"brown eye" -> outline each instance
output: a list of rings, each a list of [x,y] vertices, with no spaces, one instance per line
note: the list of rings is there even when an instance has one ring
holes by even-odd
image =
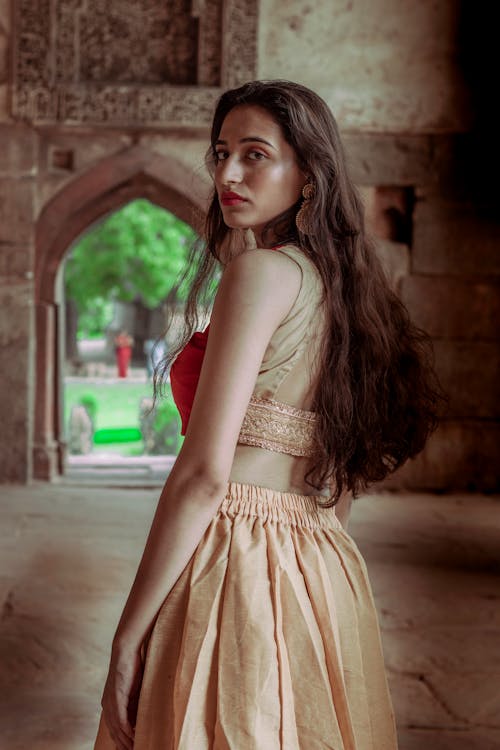
[[[252,160],[258,161],[262,160],[266,158],[266,155],[259,151],[253,150],[248,153],[248,157]]]

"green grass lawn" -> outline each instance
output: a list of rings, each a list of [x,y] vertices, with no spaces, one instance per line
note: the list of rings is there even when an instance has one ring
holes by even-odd
[[[106,384],[84,383],[65,383],[64,401],[65,424],[67,424],[72,406],[79,403],[81,397],[88,394],[93,396],[97,402],[97,412],[95,429],[126,427],[139,427],[139,404],[142,397],[152,397],[152,383],[130,383],[124,382]]]
[[[65,425],[67,425],[72,406],[78,404],[83,396],[90,395],[96,399],[97,409],[95,424],[95,431],[112,428],[139,428],[139,403],[143,397],[152,397],[152,383],[129,383],[123,382],[106,384],[86,383],[65,383],[64,394],[64,413]],[[94,445],[93,453],[118,453],[122,455],[143,455],[143,440],[126,443],[110,443],[102,445]]]

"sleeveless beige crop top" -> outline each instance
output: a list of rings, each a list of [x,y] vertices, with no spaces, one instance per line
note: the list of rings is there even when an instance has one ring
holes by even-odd
[[[301,287],[292,308],[272,336],[265,353],[252,395],[239,434],[238,443],[267,449],[296,456],[312,456],[315,452],[314,434],[316,414],[308,409],[312,398],[312,392],[317,374],[317,353],[324,329],[323,300],[323,284],[316,267],[301,250],[294,246],[288,245],[275,249],[291,258],[300,267],[302,275]]]

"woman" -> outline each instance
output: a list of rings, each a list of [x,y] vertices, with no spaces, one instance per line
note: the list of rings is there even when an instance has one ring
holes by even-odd
[[[121,330],[115,338],[115,348],[118,372],[118,378],[126,378],[131,358],[133,341],[132,337],[128,334],[126,330]]]
[[[216,106],[210,148],[215,188],[206,223],[206,250],[188,300],[185,338],[166,360],[165,368],[181,349],[171,371],[172,388],[186,429],[185,442],[163,490],[140,566],[114,639],[97,748],[202,750],[207,749],[393,750],[397,745],[392,707],[386,681],[377,620],[364,562],[346,528],[352,495],[392,471],[420,450],[434,425],[438,397],[423,335],[411,326],[405,309],[389,288],[365,233],[361,203],[348,177],[336,124],[326,104],[310,90],[287,81],[254,82],[225,93]],[[194,334],[198,304],[219,262],[224,266],[208,330]],[[241,236],[253,241],[241,249]]]

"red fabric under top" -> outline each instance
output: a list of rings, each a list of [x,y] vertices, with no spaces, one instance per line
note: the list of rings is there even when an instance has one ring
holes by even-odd
[[[170,381],[173,398],[181,418],[181,434],[185,435],[199,379],[208,337],[209,326],[202,332],[195,332],[186,345],[176,358],[170,369]],[[284,245],[278,245],[270,249],[277,249]]]
[[[195,332],[173,363],[170,370],[170,379],[172,394],[181,418],[182,425],[181,434],[185,435],[198,383],[209,331],[209,326],[202,332]]]

